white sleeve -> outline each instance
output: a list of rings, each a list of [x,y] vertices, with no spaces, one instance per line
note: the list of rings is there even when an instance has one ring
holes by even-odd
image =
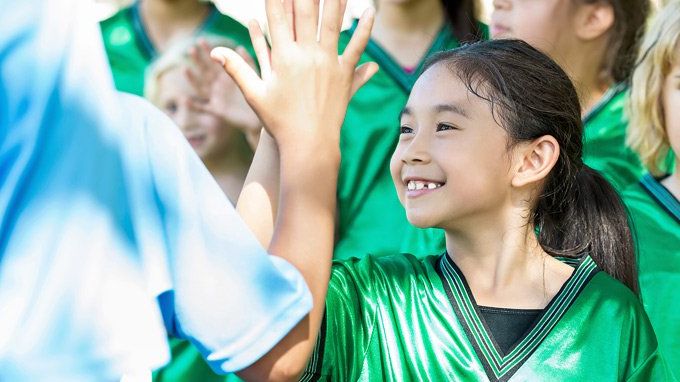
[[[233,372],[247,367],[266,353],[288,333],[311,309],[311,295],[301,275],[293,266],[281,259],[267,254],[239,216],[210,174],[176,127],[167,117],[140,98],[128,96],[128,102],[136,103],[135,110],[142,111],[145,118],[145,139],[148,149],[148,158],[155,194],[155,207],[160,219],[169,275],[167,281],[160,275],[150,277],[155,293],[159,294],[172,290],[175,304],[162,306],[168,327],[168,309],[174,309],[169,327],[193,342],[213,369],[219,373]],[[156,264],[151,267],[156,270],[162,268],[162,264]]]

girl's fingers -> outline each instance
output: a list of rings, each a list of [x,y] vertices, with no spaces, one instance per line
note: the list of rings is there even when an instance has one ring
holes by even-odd
[[[201,39],[197,44],[191,47],[189,53],[194,64],[198,69],[199,72],[204,73],[211,68],[210,64],[213,64],[209,58],[209,49],[206,55],[203,45],[208,43]]]
[[[186,100],[186,104],[189,108],[190,109],[194,111],[201,112],[213,113],[212,109],[210,108],[206,102],[200,102],[190,98]]]
[[[284,8],[284,4],[279,0],[266,0],[266,6],[265,4],[269,30],[272,41],[272,46],[277,46],[280,44],[286,44],[293,41],[293,36],[291,33],[291,27],[288,22],[286,12]]]
[[[238,46],[235,50],[244,60],[250,67],[255,69],[256,67],[255,62],[251,56],[246,49],[242,46]]]
[[[271,72],[271,59],[268,45],[260,26],[256,20],[251,20],[248,25],[251,40],[260,68],[262,79],[266,81],[270,78]]]
[[[219,47],[212,50],[211,57],[222,65],[224,69],[232,78],[243,94],[247,102],[252,106],[260,99],[264,90],[264,84],[253,68],[249,66],[243,58],[233,50],[225,47]]]
[[[202,90],[203,84],[199,76],[194,73],[189,67],[184,70],[184,74],[186,78],[192,87],[200,92],[204,91]]]
[[[369,40],[374,18],[374,12],[373,8],[368,8],[363,14],[360,19],[357,27],[353,35],[342,56],[342,61],[347,65],[354,67],[356,66]]]
[[[320,42],[324,47],[337,50],[337,46],[339,34],[340,34],[346,1],[336,0],[325,0],[322,12],[320,35]]]
[[[295,40],[295,22],[293,4],[293,0],[282,0],[285,14],[289,29],[290,36],[292,37],[292,40]]]
[[[363,64],[356,68],[354,74],[352,83],[352,87],[350,97],[354,95],[358,89],[362,87],[375,74],[379,70],[379,66],[374,62],[368,62]]]
[[[311,43],[316,42],[318,19],[318,7],[315,7],[315,0],[293,0],[295,33],[295,41],[305,43]]]

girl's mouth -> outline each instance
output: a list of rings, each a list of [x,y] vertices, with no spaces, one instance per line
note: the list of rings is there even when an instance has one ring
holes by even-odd
[[[433,192],[442,187],[446,183],[424,180],[408,180],[406,183],[406,196],[410,198],[419,196]]]

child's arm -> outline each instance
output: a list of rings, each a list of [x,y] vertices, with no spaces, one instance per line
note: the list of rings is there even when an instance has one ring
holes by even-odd
[[[376,70],[375,64],[354,69],[368,40],[372,21],[372,12],[363,17],[353,39],[341,57],[337,56],[337,44],[345,1],[326,0],[320,28],[320,41],[316,41],[318,2],[311,0],[283,1],[267,0],[266,5],[272,40],[271,61],[262,58],[268,55],[259,26],[253,24],[250,28],[262,71],[261,80],[234,51],[218,49],[213,53],[224,65],[225,69],[234,79],[278,146],[280,178],[277,216],[268,252],[286,259],[301,271],[313,295],[314,307],[309,316],[301,321],[276,347],[254,364],[239,374],[250,379],[288,380],[297,378],[304,368],[314,345],[322,317],[332,255],[337,174],[340,161],[339,133],[351,93],[366,82]],[[249,192],[243,195],[241,203],[245,219],[257,233],[262,242],[267,242],[267,226],[258,227],[258,222],[274,216],[277,183],[274,175],[269,177],[261,152],[250,176],[251,182],[260,182],[265,192],[259,195],[269,200],[270,212],[260,219],[248,214],[245,205]],[[273,160],[277,155],[269,144],[266,159]]]
[[[280,165],[278,149],[274,140],[267,131],[262,131],[254,157],[236,206],[237,211],[263,247],[268,248],[274,231],[274,222],[277,215],[279,192],[279,169]]]

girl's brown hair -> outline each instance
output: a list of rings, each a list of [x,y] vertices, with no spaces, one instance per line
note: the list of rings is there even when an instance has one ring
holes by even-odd
[[[569,77],[552,59],[521,40],[501,39],[472,44],[433,56],[427,67],[443,64],[462,80],[469,92],[489,102],[495,118],[508,134],[510,146],[549,135],[556,139],[560,148],[559,159],[546,179],[539,197],[533,201],[530,222],[538,229],[538,242],[549,255],[574,257],[589,253],[598,266],[637,293],[638,287],[633,241],[625,209],[616,191],[600,174],[583,163],[583,128],[580,105],[576,91]]]

